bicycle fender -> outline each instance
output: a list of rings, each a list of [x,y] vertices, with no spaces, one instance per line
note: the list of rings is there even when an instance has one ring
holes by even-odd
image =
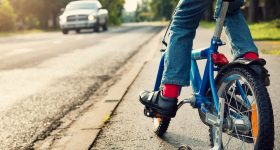
[[[255,73],[256,75],[257,73],[258,78],[264,82],[265,86],[269,86],[270,84],[270,78],[269,80],[270,74],[269,75],[268,71],[264,66],[266,65],[266,61],[263,59],[259,59],[253,60],[241,58],[239,59],[237,59],[226,65],[220,68],[220,70],[217,76],[218,77],[224,72],[229,69],[236,67],[244,67],[249,69]]]

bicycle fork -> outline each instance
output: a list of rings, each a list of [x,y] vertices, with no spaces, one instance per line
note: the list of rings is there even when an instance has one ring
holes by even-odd
[[[212,134],[214,134],[214,147],[210,150],[221,150],[223,149],[222,142],[222,136],[224,123],[224,114],[225,102],[224,98],[218,98],[219,103],[218,108],[218,117],[216,117],[212,114],[208,113],[206,113],[206,122],[208,122],[211,124],[213,124],[214,130]],[[214,36],[213,38],[217,40],[221,40],[220,39],[224,24],[230,0],[223,0],[220,13],[218,19],[217,18],[217,23],[215,31]],[[213,86],[211,86],[212,88],[213,88]],[[215,87],[214,85],[214,89]]]

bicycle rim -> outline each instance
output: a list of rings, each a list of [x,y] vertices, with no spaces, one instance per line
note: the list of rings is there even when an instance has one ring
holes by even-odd
[[[225,118],[228,124],[232,127],[224,128],[224,132],[222,136],[223,148],[226,149],[254,149],[258,136],[259,125],[258,124],[259,113],[257,105],[256,97],[254,93],[254,89],[244,76],[237,74],[233,74],[229,76],[228,75],[227,79],[234,79],[226,84],[226,85],[222,87],[218,87],[218,94],[219,98],[223,98],[225,101]],[[245,120],[245,124],[248,129],[244,131],[239,129],[241,128],[233,122],[236,122],[240,120]],[[244,101],[238,89],[237,82],[239,82],[242,88],[247,96],[248,101]],[[211,128],[212,133],[216,129]],[[238,76],[238,80],[235,80],[236,76]]]

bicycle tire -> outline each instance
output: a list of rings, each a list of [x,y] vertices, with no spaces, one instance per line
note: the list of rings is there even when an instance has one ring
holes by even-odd
[[[154,126],[154,130],[155,134],[159,137],[161,137],[165,134],[168,129],[171,119],[172,118],[164,117],[155,117],[154,119],[153,117]]]
[[[253,138],[253,149],[258,150],[272,150],[274,146],[274,120],[272,106],[270,98],[265,85],[257,76],[253,71],[246,67],[240,67],[235,67],[224,71],[221,75],[216,78],[216,87],[219,92],[222,82],[226,78],[232,75],[238,75],[242,77],[247,81],[243,81],[248,85],[255,99],[255,109],[252,108],[250,113],[248,109],[248,112],[250,117],[251,126],[251,130],[250,132]],[[213,147],[214,145],[214,133],[213,135],[214,128],[209,125],[210,146]],[[257,121],[252,124],[253,112],[257,111]],[[223,148],[229,145],[222,144]],[[243,137],[243,142],[248,140]],[[229,110],[231,106],[227,104]],[[253,102],[249,104],[252,106]],[[238,104],[236,104],[236,105],[238,109]],[[243,111],[239,111],[243,114]],[[237,136],[239,137],[236,131]],[[255,129],[257,126],[257,130]]]

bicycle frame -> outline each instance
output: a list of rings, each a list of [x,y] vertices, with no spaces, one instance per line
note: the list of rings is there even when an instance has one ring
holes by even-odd
[[[211,44],[209,48],[197,50],[193,50],[192,54],[191,67],[191,72],[190,76],[191,84],[194,94],[196,100],[194,106],[196,108],[201,108],[201,104],[207,106],[211,105],[211,102],[205,97],[208,90],[209,90],[209,86],[210,86],[212,93],[216,110],[218,113],[218,99],[216,87],[215,88],[214,71],[218,71],[218,68],[215,68],[211,57],[211,54],[216,52],[218,51],[218,47],[222,45],[222,43],[220,40],[212,39]],[[154,87],[154,91],[158,91],[160,87],[161,83],[162,76],[164,68],[165,53],[163,53],[160,63],[157,76],[156,82]],[[197,63],[197,60],[203,60],[201,59],[205,59],[207,60],[203,76],[203,78],[201,78]]]
[[[214,75],[214,71],[218,71],[219,69],[218,68],[214,66],[211,55],[218,52],[218,47],[224,45],[222,41],[220,39],[225,18],[229,3],[228,1],[223,1],[222,6],[219,18],[218,17],[214,35],[211,41],[210,47],[205,49],[200,49],[194,50],[192,51],[191,62],[191,72],[190,77],[192,89],[193,89],[195,98],[195,102],[193,105],[194,108],[199,108],[200,110],[202,105],[207,106],[211,105],[211,101],[210,103],[205,96],[210,87],[212,94],[213,99],[216,112],[218,113],[219,103],[219,101],[215,84]],[[156,82],[154,87],[154,91],[158,91],[160,87],[161,83],[162,75],[163,75],[164,67],[165,53],[163,53],[158,70]],[[203,60],[201,59],[205,59],[207,60],[206,65],[204,71],[203,78],[201,78],[197,63],[197,60]]]
[[[218,53],[218,47],[224,45],[220,38],[222,31],[226,14],[228,8],[229,2],[228,0],[224,0],[221,9],[220,14],[217,20],[216,29],[209,48],[203,49],[193,50],[191,58],[191,70],[190,79],[192,88],[194,92],[194,98],[188,100],[184,100],[178,104],[179,109],[183,104],[187,103],[191,103],[193,107],[199,109],[206,114],[206,117],[210,124],[215,125],[216,130],[214,134],[216,135],[215,144],[213,149],[217,150],[221,149],[222,139],[221,141],[223,124],[224,110],[224,100],[219,101],[217,90],[215,85],[214,72],[220,69],[214,65],[212,58],[212,53]],[[154,87],[154,91],[158,91],[160,87],[164,68],[165,52],[161,59],[158,71],[156,82]],[[201,60],[206,59],[207,60],[206,65],[204,71],[203,78],[201,78],[197,63],[197,60]],[[209,107],[214,102],[215,110],[217,115],[212,114],[208,113],[208,110],[203,106]],[[206,96],[210,88],[212,94],[213,102],[209,101]],[[163,44],[167,44],[163,42]]]

